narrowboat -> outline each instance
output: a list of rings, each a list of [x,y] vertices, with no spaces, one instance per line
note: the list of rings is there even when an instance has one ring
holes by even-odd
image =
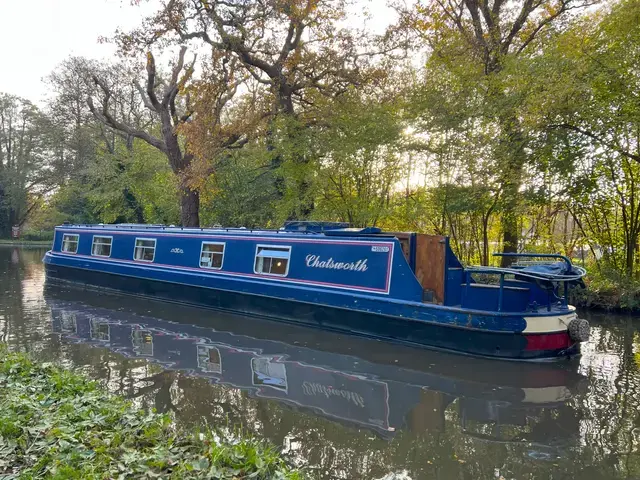
[[[569,288],[581,283],[585,271],[561,255],[511,254],[517,261],[508,268],[464,267],[452,251],[446,236],[381,231],[377,228],[356,229],[332,222],[289,222],[279,230],[251,230],[240,228],[184,228],[171,226],[126,224],[108,225],[62,225],[56,228],[52,249],[44,257],[47,278],[98,288],[268,317],[289,322],[474,355],[519,360],[543,360],[576,355],[590,334],[588,321],[578,318],[574,307],[567,304]]]
[[[499,424],[529,425],[515,436],[523,443],[543,417],[542,412],[553,407],[555,412],[566,409],[566,401],[584,391],[586,378],[578,372],[578,362],[534,363],[502,363],[496,376],[496,361],[431,351],[300,327],[286,323],[194,308],[89,292],[79,301],[72,291],[49,285],[45,292],[46,303],[51,310],[52,331],[61,337],[63,345],[79,344],[108,349],[126,357],[146,360],[168,370],[205,379],[214,384],[241,389],[254,398],[270,400],[342,423],[368,429],[389,440],[401,430],[420,432],[432,428],[445,429],[445,410],[456,402],[466,432],[471,433],[472,419],[491,426],[479,430],[496,432]],[[155,374],[152,381],[159,392],[168,391],[170,386],[155,384],[175,377]],[[133,396],[152,391],[147,381]],[[155,406],[161,409],[167,395],[159,394]],[[184,392],[191,402],[203,397]]]

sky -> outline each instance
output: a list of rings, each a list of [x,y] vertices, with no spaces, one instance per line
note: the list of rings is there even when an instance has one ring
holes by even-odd
[[[99,37],[111,37],[117,28],[127,30],[139,25],[143,17],[157,7],[158,1],[140,2],[140,6],[132,6],[130,0],[0,0],[0,14],[2,18],[0,29],[0,93],[13,94],[40,103],[46,96],[46,86],[42,80],[60,63],[70,55],[83,56],[99,60],[107,59],[115,54],[115,48],[112,44],[98,43]],[[385,0],[362,0],[373,16],[370,25],[374,30],[382,31],[392,16],[392,11],[386,7]]]
[[[0,92],[14,94],[36,102],[44,99],[46,88],[42,81],[57,65],[70,55],[77,55],[100,59],[107,58],[115,54],[114,45],[98,43],[98,37],[110,37],[118,27],[126,29],[139,25],[145,11],[149,11],[148,5],[139,7],[130,5],[130,0],[0,0],[0,13],[2,20],[0,31]]]

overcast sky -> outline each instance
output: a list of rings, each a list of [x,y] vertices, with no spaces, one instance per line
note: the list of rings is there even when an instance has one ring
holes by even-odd
[[[145,14],[152,11],[156,1],[140,2],[142,6],[130,6],[130,0],[0,0],[0,14],[2,21],[0,28],[0,92],[13,94],[38,102],[44,98],[47,89],[42,81],[62,60],[71,55],[84,56],[97,59],[104,59],[114,55],[114,45],[97,43],[100,36],[110,37],[117,28],[129,29],[138,25]],[[384,0],[363,1],[373,15],[372,26],[377,30],[383,29],[392,16]]]
[[[137,25],[141,17],[141,7],[131,7],[128,0],[0,0],[0,13],[2,20],[0,31],[0,92],[15,94],[33,101],[40,101],[46,91],[41,79],[52,71],[56,65],[69,55],[80,55],[100,59],[113,55],[115,48],[111,45],[97,43],[100,36],[110,36],[118,26],[126,28]]]

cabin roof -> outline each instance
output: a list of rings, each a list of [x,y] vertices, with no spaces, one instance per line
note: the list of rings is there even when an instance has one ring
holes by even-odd
[[[336,228],[322,232],[309,230],[261,229],[250,229],[242,227],[213,227],[193,228],[161,225],[135,224],[122,224],[68,224],[58,225],[56,229],[73,230],[85,230],[89,229],[98,232],[102,230],[107,231],[130,231],[150,233],[200,234],[204,235],[231,234],[242,236],[267,235],[277,237],[299,237],[304,236],[327,237],[361,237],[387,239],[395,237],[395,233],[384,233],[378,228],[367,227],[362,229],[348,228]]]

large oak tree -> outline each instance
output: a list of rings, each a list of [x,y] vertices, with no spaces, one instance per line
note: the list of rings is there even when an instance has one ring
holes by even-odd
[[[264,0],[247,2],[243,0],[170,0],[137,31],[120,34],[116,36],[124,52],[166,41],[198,41],[218,52],[230,55],[254,82],[265,90],[265,95],[270,101],[265,113],[271,120],[266,131],[268,149],[273,150],[271,165],[276,185],[275,192],[282,198],[285,188],[285,180],[279,170],[284,160],[276,150],[274,137],[279,124],[278,117],[285,116],[305,124],[304,113],[313,108],[315,95],[335,97],[342,94],[351,86],[363,82],[362,69],[373,53],[365,47],[366,37],[344,26],[347,2],[343,0]],[[309,180],[304,178],[297,185],[300,192],[298,209],[290,215],[307,217],[314,207],[307,194]],[[292,160],[303,168],[309,159],[304,154]],[[280,136],[290,136],[292,132],[280,131]]]
[[[88,97],[89,108],[99,121],[130,138],[140,139],[164,153],[179,182],[181,213],[181,224],[187,227],[196,227],[200,225],[200,198],[197,185],[193,185],[191,171],[195,156],[182,132],[183,127],[192,121],[194,110],[190,93],[196,58],[189,64],[185,64],[186,47],[182,47],[169,77],[165,79],[158,74],[154,57],[151,51],[147,53],[145,86],[137,83],[135,85],[145,106],[154,116],[158,123],[159,132],[140,128],[119,117],[113,108],[114,98],[114,88],[98,74],[93,74],[93,80],[99,88],[99,93],[95,95],[99,102],[99,107],[95,104],[93,96]],[[224,76],[219,79],[212,110],[219,120],[223,108],[234,94],[238,84],[228,82],[228,78]],[[228,132],[218,130],[221,148],[230,148],[243,142],[242,135],[234,131]]]

